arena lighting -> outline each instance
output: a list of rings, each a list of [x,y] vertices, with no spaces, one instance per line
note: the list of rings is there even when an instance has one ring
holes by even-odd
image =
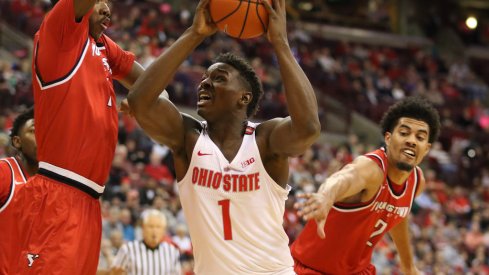
[[[478,24],[478,23],[477,19],[473,16],[468,16],[465,22],[465,23],[468,28],[472,30],[476,28]]]
[[[467,156],[470,158],[475,158],[477,154],[475,149],[471,148],[467,150]]]
[[[302,10],[307,11],[311,11],[313,8],[313,4],[309,2],[300,2],[298,5],[298,7]]]

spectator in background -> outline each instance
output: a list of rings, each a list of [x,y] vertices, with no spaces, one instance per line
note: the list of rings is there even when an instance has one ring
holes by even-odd
[[[102,238],[101,243],[101,247],[98,265],[97,271],[97,275],[106,275],[110,274],[110,268],[112,264],[115,255],[112,248],[111,242],[107,239]]]
[[[162,155],[157,154],[156,152],[152,152],[149,159],[150,161],[148,165],[147,164],[144,171],[147,174],[152,178],[158,181],[159,184],[163,184],[168,185],[172,184],[174,180],[173,176],[167,166],[165,166],[162,162]]]
[[[113,230],[123,231],[123,226],[120,220],[121,212],[122,211],[118,208],[120,207],[112,206],[109,210],[109,214],[108,218],[103,221],[102,224],[102,236],[106,238],[108,238]]]
[[[109,238],[114,255],[117,253],[124,243],[123,233],[120,231],[116,229],[116,230],[111,230]]]
[[[135,238],[135,229],[133,225],[131,213],[127,208],[123,208],[120,214],[120,219],[122,226],[123,236],[124,240],[129,241],[133,241]]]
[[[166,219],[163,213],[154,209],[143,211],[142,216],[143,240],[136,240],[123,245],[119,250],[113,262],[112,270],[112,274],[127,274],[131,275],[142,274],[147,274],[151,271],[156,275],[180,275],[181,267],[179,259],[180,255],[179,249],[169,243],[162,241],[166,232]]]
[[[175,230],[175,234],[172,238],[172,242],[177,245],[180,250],[181,255],[182,254],[186,254],[191,255],[192,253],[192,246],[190,238],[188,235],[188,231],[186,225],[182,223],[181,223],[176,226]]]

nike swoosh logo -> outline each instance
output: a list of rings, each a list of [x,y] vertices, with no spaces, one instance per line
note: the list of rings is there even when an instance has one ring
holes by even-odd
[[[209,153],[203,153],[200,151],[198,151],[197,155],[200,156],[213,155]]]

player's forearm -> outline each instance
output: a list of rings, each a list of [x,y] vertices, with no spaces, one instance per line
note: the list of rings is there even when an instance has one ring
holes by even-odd
[[[331,198],[335,202],[337,202],[354,195],[359,193],[365,188],[364,179],[358,176],[356,171],[352,164],[349,164],[339,171],[335,173],[324,182],[320,187],[318,192],[322,192]]]
[[[97,1],[95,0],[72,0],[74,5],[75,19],[78,20],[79,20],[89,12],[93,7]]]
[[[128,96],[128,100],[132,110],[135,112],[144,111],[151,104],[155,103],[161,93],[168,85],[172,80],[179,67],[188,56],[206,37],[194,33],[190,27],[174,44],[153,62],[137,80]]]
[[[125,88],[130,89],[137,80],[144,72],[145,71],[141,64],[140,64],[136,61],[134,61],[132,66],[131,69],[128,74],[121,79],[117,79]]]
[[[320,128],[321,128],[318,116],[318,109],[317,102],[314,90],[309,80],[298,63],[296,61],[287,43],[281,43],[274,45],[275,50],[279,64],[282,79],[285,89],[285,93],[287,100],[287,106],[292,123],[293,131],[296,133],[303,134],[305,138],[311,136],[315,139],[320,132]]]
[[[406,217],[403,221],[393,228],[391,230],[389,233],[395,244],[398,252],[403,272],[410,274],[416,270],[414,263],[413,256],[411,248],[409,233],[408,223],[408,219]]]

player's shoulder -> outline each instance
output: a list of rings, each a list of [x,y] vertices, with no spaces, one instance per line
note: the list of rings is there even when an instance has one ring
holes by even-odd
[[[118,44],[113,41],[110,37],[103,33],[102,34],[98,40],[97,41],[96,40],[97,44],[105,46],[114,46],[119,47]]]
[[[385,149],[382,147],[375,150],[368,152],[363,155],[364,156],[371,158],[373,158],[377,159],[381,161],[386,161],[387,159],[387,157]]]
[[[0,181],[4,182],[5,181],[10,181],[10,180],[12,176],[12,171],[10,165],[6,160],[2,159],[0,159]]]
[[[12,157],[8,157],[6,158],[1,158],[0,161],[0,169],[6,169],[10,170],[12,168],[9,168],[17,163],[17,161]]]
[[[260,133],[260,135],[266,134],[268,133],[269,134],[274,128],[288,118],[274,118],[262,122],[257,125],[256,128],[257,134]]]
[[[369,155],[361,155],[352,160],[352,164],[354,164],[362,166],[366,168],[375,167],[379,167],[382,171],[382,165],[378,159]]]
[[[371,158],[365,155],[362,155],[355,158],[352,163],[346,165],[342,170],[350,171],[356,174],[358,178],[364,180],[368,185],[374,189],[379,185],[385,180],[386,172],[383,168],[381,164],[375,158]]]
[[[260,149],[261,150],[268,147],[269,138],[271,135],[273,131],[280,123],[284,122],[287,118],[272,118],[274,119],[267,120],[260,123],[253,123],[256,139]]]
[[[12,164],[8,161],[12,161],[13,158],[4,158],[0,160],[0,212],[5,208],[13,194],[15,186],[14,175],[14,171],[12,168]]]

